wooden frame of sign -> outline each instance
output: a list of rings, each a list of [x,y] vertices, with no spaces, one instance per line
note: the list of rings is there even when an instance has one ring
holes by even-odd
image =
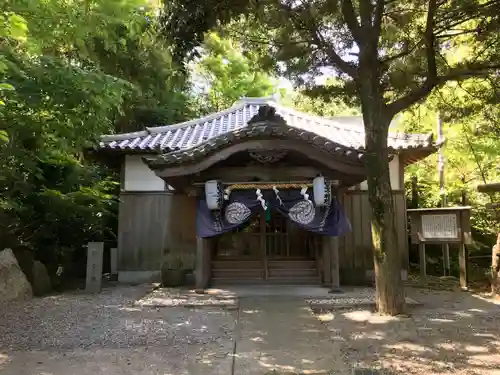
[[[460,287],[465,290],[468,288],[468,252],[466,246],[472,243],[470,217],[471,207],[467,206],[461,207],[427,208],[415,209],[408,209],[407,211],[410,217],[411,225],[411,234],[412,244],[419,244],[420,272],[421,277],[424,281],[427,277],[426,270],[425,244],[459,244]]]

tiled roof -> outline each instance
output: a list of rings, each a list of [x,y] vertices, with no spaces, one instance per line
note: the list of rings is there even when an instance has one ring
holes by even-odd
[[[281,116],[284,120],[291,133],[298,133],[302,131],[320,136],[317,138],[329,141],[348,149],[360,151],[364,150],[365,138],[362,118],[358,116],[331,118],[325,118],[304,113],[282,106],[270,96],[266,98],[244,98],[234,104],[231,108],[208,116],[178,124],[147,128],[143,131],[113,135],[108,135],[101,137],[100,148],[125,151],[160,151],[164,153],[172,153],[194,149],[212,140],[224,138],[220,136],[227,135],[230,139],[233,133],[247,133],[245,129],[251,127],[248,123],[259,111],[262,106],[273,107],[277,115]],[[430,147],[434,145],[431,134],[423,134],[391,133],[388,138],[389,147],[395,151],[414,148]]]

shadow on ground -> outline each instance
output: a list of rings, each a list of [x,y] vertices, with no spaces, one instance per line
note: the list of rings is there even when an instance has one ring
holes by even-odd
[[[385,368],[401,374],[487,374],[491,375],[500,374],[500,305],[467,293],[417,290],[410,290],[409,295],[423,304],[409,309],[409,316],[393,318],[379,316],[368,310],[340,310],[336,309],[316,311],[316,315],[330,333],[334,346],[339,346],[343,357],[350,363],[356,363],[365,367]]]

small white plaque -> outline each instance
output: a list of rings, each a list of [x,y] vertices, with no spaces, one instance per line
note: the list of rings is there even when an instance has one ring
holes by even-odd
[[[435,214],[433,215],[422,215],[422,231],[423,237],[427,239],[442,238],[458,238],[457,218],[456,214]]]

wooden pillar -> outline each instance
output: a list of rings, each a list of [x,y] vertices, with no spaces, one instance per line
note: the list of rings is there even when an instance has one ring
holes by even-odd
[[[426,282],[427,277],[426,270],[426,257],[425,244],[423,243],[419,243],[419,252],[420,270],[420,274],[421,282]]]
[[[459,246],[459,256],[460,278],[460,286],[463,290],[467,290],[468,288],[468,251],[464,243],[462,241]]]
[[[338,237],[330,237],[331,249],[331,280],[332,292],[340,292],[340,287],[339,264],[339,248],[338,250],[339,241]]]
[[[260,221],[260,254],[262,261],[263,271],[264,269],[263,278],[264,280],[268,280],[269,275],[268,274],[268,262],[267,258],[268,258],[266,243],[266,225],[265,216],[266,214],[264,210],[261,211],[259,219]]]
[[[322,245],[323,267],[323,272],[324,278],[323,282],[325,286],[331,286],[331,292],[336,293],[340,291],[339,260],[339,251],[338,246],[339,242],[338,237],[323,236]]]
[[[337,293],[341,292],[340,285],[340,268],[339,245],[339,237],[330,237],[330,271],[331,293]],[[339,189],[340,181],[337,180],[333,181],[332,192],[335,191],[333,199],[340,203],[343,203],[344,191],[343,189]]]
[[[210,280],[211,274],[211,255],[210,240],[206,238],[197,237],[196,261],[195,278],[195,288],[197,292],[203,292],[208,286]]]
[[[323,286],[331,286],[331,269],[332,265],[331,260],[330,241],[330,237],[326,236],[322,236],[321,240],[322,252],[322,263],[323,271],[322,269],[323,277]]]

